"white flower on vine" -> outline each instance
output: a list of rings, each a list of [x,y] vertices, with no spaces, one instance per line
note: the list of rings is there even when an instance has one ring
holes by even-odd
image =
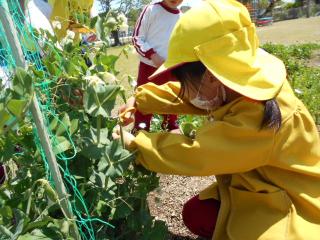
[[[102,84],[100,85],[104,85],[105,84],[102,79],[101,80],[98,76],[94,75],[91,75],[93,76],[87,76],[86,75],[85,80],[88,82],[89,86],[96,86]]]
[[[61,46],[63,47],[68,44],[71,43],[73,43],[73,40],[69,38],[66,37],[62,39],[60,43]]]
[[[130,82],[131,87],[136,87],[137,85],[137,81],[133,80]]]
[[[116,77],[112,74],[108,72],[103,72],[99,74],[98,74],[103,80],[104,82],[108,84],[116,82]]]
[[[109,17],[107,20],[107,24],[110,25],[116,25],[117,24],[117,20],[113,17]]]
[[[62,27],[61,22],[56,20],[51,22],[53,23],[52,24],[53,28],[60,30]]]
[[[127,23],[127,17],[122,13],[121,12],[118,16],[119,21],[123,23]]]
[[[127,31],[129,27],[127,23],[123,23],[119,26],[120,30],[121,31]]]
[[[67,33],[65,37],[61,40],[60,44],[62,47],[70,43],[73,43],[75,37],[75,33],[73,31],[67,30]]]
[[[75,37],[75,32],[68,30],[67,29],[67,33],[66,37],[73,40]]]
[[[61,40],[60,45],[63,47],[68,44],[73,43],[73,40],[69,38],[67,36],[65,37]]]

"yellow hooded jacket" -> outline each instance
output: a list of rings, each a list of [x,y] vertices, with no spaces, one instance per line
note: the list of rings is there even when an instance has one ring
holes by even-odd
[[[301,101],[295,97],[288,82],[285,82],[276,98],[282,114],[282,128],[277,132],[271,129],[261,129],[260,125],[262,120],[264,108],[262,104],[243,97],[234,101],[211,113],[215,120],[204,125],[197,133],[194,141],[182,135],[167,133],[149,133],[142,131],[137,136],[135,142],[139,151],[138,162],[151,171],[169,174],[196,176],[203,176],[216,175],[217,182],[200,193],[200,199],[214,198],[222,201],[213,240],[317,240],[320,235],[320,142],[316,127],[311,116]],[[150,84],[137,88],[136,99],[138,109],[146,113],[200,114],[200,111],[184,101],[172,103],[179,91],[179,83],[170,82],[166,85],[158,86]]]
[[[212,72],[219,71],[218,76],[222,75],[222,82],[235,90],[245,93],[247,88],[252,97],[241,97],[210,113],[216,121],[207,123],[199,129],[194,140],[188,138],[182,135],[167,133],[150,133],[143,131],[139,132],[135,140],[139,153],[137,161],[149,170],[162,173],[195,176],[203,176],[216,175],[217,181],[199,194],[201,199],[214,198],[222,201],[213,240],[318,240],[320,235],[320,140],[316,126],[308,111],[300,100],[294,94],[288,82],[284,80],[269,80],[270,76],[275,76],[273,72],[263,72],[256,81],[256,73],[246,84],[244,77],[239,85],[236,78],[229,77],[229,73],[223,74],[223,68],[211,66],[218,63],[210,62],[210,58],[205,58],[203,54],[200,58]],[[139,87],[136,92],[136,102],[139,110],[146,113],[173,114],[207,114],[194,107],[187,100],[174,101],[179,93],[180,85],[176,82],[169,82],[161,86],[150,83]],[[278,132],[271,129],[260,129],[264,113],[264,106],[260,99],[252,100],[260,97],[258,89],[266,87],[261,92],[267,97],[274,97],[279,105],[282,117],[282,126]],[[231,0],[207,0],[201,13],[209,10],[208,6],[215,6],[221,4],[231,9],[239,10],[239,4]],[[170,62],[176,62],[170,56],[170,46],[182,31],[181,25],[198,10],[191,10],[190,14],[182,18],[172,35],[169,46],[169,57],[166,64],[170,69]],[[229,68],[227,57],[218,54],[225,64],[225,68]],[[259,80],[261,84],[255,84],[255,90],[250,93],[251,83]],[[244,52],[238,51],[239,59],[245,56]],[[190,34],[196,41],[202,36]],[[247,69],[251,66],[239,65],[238,71],[241,72],[241,66]],[[181,50],[179,56],[182,60],[185,52]],[[187,26],[189,32],[192,27],[190,20]],[[233,56],[231,62],[237,62],[237,56]],[[234,39],[235,47],[241,38]],[[225,13],[230,18],[236,14]],[[275,66],[279,65],[279,60],[275,60]],[[237,20],[242,21],[244,14]],[[267,74],[266,80],[260,80]],[[196,53],[193,57],[197,60]],[[264,84],[272,81],[272,84]]]

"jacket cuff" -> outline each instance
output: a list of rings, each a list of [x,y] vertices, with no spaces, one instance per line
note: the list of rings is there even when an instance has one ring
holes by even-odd
[[[150,60],[151,60],[151,56],[156,53],[152,47],[151,49],[150,49],[145,53],[145,57],[149,59]]]

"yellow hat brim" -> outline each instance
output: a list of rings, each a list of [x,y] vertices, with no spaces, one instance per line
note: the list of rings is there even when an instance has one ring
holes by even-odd
[[[194,48],[196,54],[199,59],[213,75],[225,85],[231,89],[247,97],[257,100],[266,100],[274,98],[279,91],[286,78],[286,70],[283,62],[279,59],[263,50],[255,45],[258,41],[255,40],[256,37],[254,24],[250,26],[244,27],[237,31],[226,34],[220,38],[209,41]]]
[[[187,62],[169,62],[165,61],[150,77],[149,75],[149,79],[152,80],[159,78],[162,78],[164,76],[169,72],[170,72],[174,69],[180,66],[181,66]]]
[[[262,101],[274,98],[280,90],[286,78],[286,70],[284,65],[282,61],[274,56],[266,52],[262,49],[258,47],[256,54],[255,61],[250,67],[246,67],[239,71],[239,66],[232,67],[232,61],[230,61],[230,70],[228,73],[228,67],[225,71],[221,71],[221,64],[209,63],[204,63],[209,70],[222,84],[246,97],[253,99]],[[238,72],[238,75],[233,73]]]
[[[227,34],[222,37],[205,43],[195,47],[194,50],[196,58],[195,61],[201,61],[212,74],[227,87],[249,98],[257,100],[266,100],[274,98],[279,91],[286,78],[286,70],[283,62],[279,59],[260,48],[252,47],[252,43],[244,40],[250,35],[255,36],[254,26],[248,26],[238,31]],[[181,62],[181,58],[177,58],[171,57],[160,66],[154,74],[150,76],[150,80],[163,77],[168,72],[186,63],[187,62]]]

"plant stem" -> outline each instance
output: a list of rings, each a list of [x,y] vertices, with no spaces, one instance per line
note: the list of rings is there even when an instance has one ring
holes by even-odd
[[[122,124],[119,124],[120,130],[121,143],[123,148],[124,150],[125,148],[124,137]]]
[[[4,234],[12,239],[14,236],[14,235],[11,231],[4,227],[5,226],[0,225],[0,232]]]
[[[97,118],[97,145],[100,143],[101,129],[102,116],[100,114]]]

